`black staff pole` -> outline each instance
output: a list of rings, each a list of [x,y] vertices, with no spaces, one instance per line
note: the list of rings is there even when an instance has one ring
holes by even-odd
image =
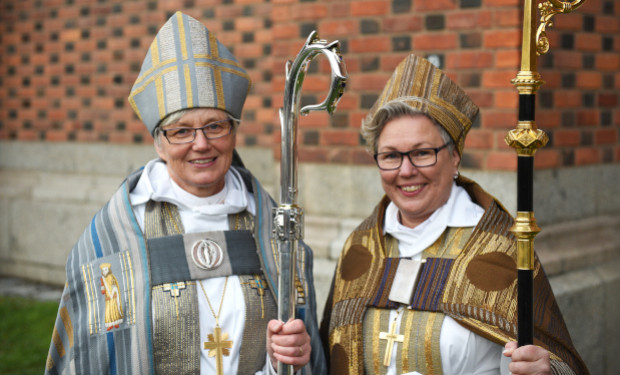
[[[536,28],[536,0],[524,0],[524,14],[521,65],[516,78],[511,81],[519,93],[519,110],[517,127],[509,132],[505,139],[508,145],[516,150],[518,159],[517,170],[517,214],[515,223],[511,230],[517,240],[518,294],[517,324],[518,346],[533,344],[534,334],[533,309],[534,251],[534,238],[541,230],[537,225],[534,215],[533,198],[534,189],[533,184],[534,156],[538,148],[544,147],[548,141],[547,135],[537,127],[535,120],[536,92],[543,83],[536,67],[537,56],[546,53],[549,48],[549,42],[544,29],[552,24],[551,19],[555,14],[571,12],[583,4],[585,0],[567,2],[556,0],[548,0],[538,5],[541,14],[540,25]]]

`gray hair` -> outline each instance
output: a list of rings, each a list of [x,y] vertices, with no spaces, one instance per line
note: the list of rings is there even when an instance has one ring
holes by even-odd
[[[158,146],[161,144],[161,139],[160,135],[163,135],[162,128],[175,123],[179,121],[183,116],[192,111],[200,108],[186,108],[172,113],[167,116],[158,123],[153,132],[153,136],[155,141]],[[235,133],[240,122],[240,120],[227,113],[227,116],[231,119],[233,123],[233,127],[232,132]]]
[[[367,145],[369,152],[373,154],[377,152],[378,146],[378,139],[386,124],[391,121],[403,117],[410,117],[423,116],[428,118],[437,128],[444,143],[449,143],[448,150],[452,153],[455,148],[454,142],[447,131],[432,117],[428,114],[399,101],[392,101],[387,103],[378,110],[371,121],[364,121],[361,128],[361,133]]]

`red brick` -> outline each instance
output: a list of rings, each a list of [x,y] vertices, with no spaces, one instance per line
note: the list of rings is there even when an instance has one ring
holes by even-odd
[[[338,19],[347,18],[350,16],[350,11],[351,11],[350,7],[348,3],[332,2],[330,2],[330,9],[329,14],[330,12],[331,17]]]
[[[514,6],[519,6],[522,4],[522,0],[486,0],[485,2],[485,6],[493,7]]]
[[[521,54],[521,50],[499,50],[495,52],[495,68],[512,68],[515,72],[515,77],[520,67]]]
[[[390,3],[386,1],[355,1],[350,4],[351,14],[353,16],[375,16],[384,15],[388,13]]]
[[[517,116],[518,114],[514,111],[507,112],[505,111],[500,112],[498,111],[488,111],[485,113],[483,113],[481,118],[482,122],[482,128],[487,129],[513,129],[517,121]]]
[[[575,48],[580,51],[591,51],[595,52],[600,50],[602,38],[601,34],[585,33],[579,33],[575,35]]]
[[[521,28],[522,27],[523,19],[522,13],[520,9],[511,9],[508,8],[504,9],[498,9],[493,15],[494,26],[499,26],[500,28],[514,26]]]
[[[517,158],[516,153],[507,151],[505,152],[490,152],[486,162],[486,168],[490,170],[515,170],[517,165]]]
[[[366,112],[356,112],[349,115],[349,123],[353,128],[360,129],[365,118],[367,117],[368,113]]]
[[[338,36],[344,36],[355,35],[359,33],[358,22],[349,18],[344,20],[325,20],[319,23],[318,29],[321,37]]]
[[[554,52],[554,68],[559,69],[568,68],[572,70],[580,70],[582,67],[582,56],[580,52],[560,50],[556,48]]]
[[[602,77],[599,72],[591,71],[579,71],[577,75],[576,81],[577,87],[587,89],[598,89],[602,87]]]
[[[562,159],[559,151],[550,149],[540,149],[535,153],[534,164],[535,169],[544,169],[557,168],[561,167]]]
[[[417,50],[442,50],[453,49],[457,47],[458,43],[458,35],[454,34],[437,34],[432,33],[419,35],[414,36],[413,41],[413,47]]]
[[[354,164],[359,165],[375,165],[375,163],[374,159],[370,153],[365,150],[352,150],[351,153],[351,160]]]
[[[369,36],[366,37],[350,39],[349,44],[350,53],[369,53],[388,52],[391,47],[391,42],[389,36]]]
[[[347,90],[370,90],[378,94],[383,88],[391,75],[391,73],[383,74],[378,73],[370,74],[362,74],[357,75],[356,77],[351,77],[347,83]]]
[[[478,107],[483,108],[489,108],[493,107],[494,102],[493,97],[493,92],[486,90],[479,90],[475,91],[467,92],[472,100]]]
[[[307,147],[300,147],[298,153],[298,158],[299,162],[310,162],[323,163],[329,161],[326,154],[326,150],[323,148],[319,148],[315,147],[311,148]]]
[[[291,10],[290,6],[286,5],[276,5],[275,1],[272,9],[271,14],[272,21],[276,24],[280,22],[286,21],[286,22],[290,21],[291,17]]]
[[[582,29],[583,25],[583,15],[581,11],[578,12],[561,14],[557,15],[553,18],[554,28],[561,31],[568,30],[578,31]],[[547,33],[552,33],[553,28],[546,28],[550,31]]]
[[[594,137],[595,139],[595,144],[613,144],[617,143],[618,139],[618,130],[616,129],[602,129],[595,131]]]
[[[600,53],[596,55],[596,69],[602,71],[616,71],[620,70],[620,55],[616,54],[608,53]]]
[[[561,127],[561,112],[557,110],[547,110],[545,111],[538,111],[536,114],[536,121],[538,128],[544,131],[548,129],[557,128]]]
[[[421,17],[408,14],[406,15],[400,15],[393,17],[388,17],[384,18],[382,24],[382,32],[393,33],[410,32],[422,30],[423,24]]]
[[[317,111],[315,112],[310,112],[307,116],[298,116],[299,124],[299,128],[325,128],[329,127],[330,122],[329,115],[326,111]]]
[[[489,88],[508,88],[512,87],[511,81],[515,76],[515,72],[509,71],[486,70],[482,74],[482,87]]]
[[[17,140],[24,141],[34,141],[38,139],[38,132],[37,132],[33,130],[27,130],[21,129],[17,131]]]
[[[607,34],[616,33],[620,32],[620,20],[619,16],[609,15],[596,16],[596,31],[603,34]]]
[[[582,126],[594,126],[598,125],[599,120],[598,111],[592,109],[588,110],[589,109],[584,109],[577,112],[577,125]]]
[[[581,132],[577,130],[568,130],[564,129],[562,130],[556,130],[553,137],[554,139],[554,146],[561,147],[571,146],[574,147],[579,146],[581,139]]]
[[[468,134],[466,138],[465,145],[465,149],[492,149],[494,141],[494,136],[493,132],[487,130],[477,129],[472,129]]]
[[[477,9],[474,11],[467,11],[451,12],[446,14],[446,28],[449,30],[460,30],[462,29],[469,30],[477,28],[482,28],[482,29],[490,27],[492,23],[492,17],[490,12],[485,10]]]
[[[599,150],[595,148],[577,148],[575,151],[575,165],[579,166],[584,165],[589,165],[598,163],[600,160]]]
[[[445,69],[458,69],[481,68],[488,68],[493,66],[493,54],[490,52],[468,51],[461,51],[457,52],[446,54],[446,63]]]
[[[543,72],[541,76],[542,81],[545,83],[541,86],[542,90],[546,90],[554,92],[561,86],[562,82],[562,72],[558,71],[550,71],[548,70]]]
[[[358,131],[346,130],[323,130],[320,135],[320,141],[321,145],[328,146],[344,145],[349,146],[355,146],[359,145],[359,141],[360,137]]]
[[[494,93],[495,101],[495,107],[499,109],[518,109],[518,105],[519,95],[516,90],[506,91],[502,90],[498,90]]]
[[[300,3],[292,6],[291,11],[291,15],[293,20],[299,20],[320,19],[326,17],[328,13],[327,5],[320,3]]]
[[[290,39],[294,39],[298,38],[298,34],[299,26],[296,24],[290,23],[285,24],[277,24],[273,26],[272,31],[273,38],[277,40]]]
[[[520,47],[522,37],[520,29],[515,29],[505,30],[501,30],[485,31],[483,38],[483,44],[485,48],[495,49],[498,48],[513,48]]]
[[[580,107],[582,98],[581,92],[577,90],[557,90],[553,92],[554,98],[554,103],[555,107],[560,108],[573,108]]]
[[[451,0],[435,0],[431,1],[414,1],[413,4],[414,11],[426,12],[431,11],[445,11],[449,10],[456,9],[457,5],[457,1]]]
[[[602,107],[615,107],[619,104],[618,94],[614,93],[600,93],[598,97],[598,105]]]

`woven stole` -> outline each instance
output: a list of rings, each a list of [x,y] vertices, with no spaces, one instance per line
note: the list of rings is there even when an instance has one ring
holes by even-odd
[[[152,311],[154,323],[153,340],[155,374],[200,374],[200,349],[205,338],[200,337],[197,286],[195,279],[180,282],[158,284],[152,287]],[[254,373],[263,368],[266,356],[265,349],[267,322],[277,316],[276,304],[271,292],[265,288],[267,284],[262,275],[239,275],[246,307],[246,315],[243,339],[241,346],[238,374]],[[176,206],[163,202],[148,201],[146,209],[145,218],[145,232],[147,238],[166,237],[185,233]],[[242,213],[229,216],[229,227],[238,230],[253,230],[254,222],[252,215],[245,211]]]
[[[403,342],[395,343],[396,351],[396,372],[400,374],[416,371],[425,375],[442,374],[442,370],[440,350],[440,332],[444,317],[443,313],[438,312],[433,308],[424,308],[432,311],[421,311],[420,306],[429,306],[417,300],[423,286],[430,284],[425,281],[440,277],[445,278],[448,274],[442,265],[449,264],[460,252],[471,235],[473,228],[448,228],[437,241],[423,252],[422,258],[444,258],[447,262],[433,262],[426,264],[416,288],[413,304],[414,309],[404,309],[401,313],[401,320],[400,327],[397,333],[404,336]],[[387,280],[385,287],[378,287],[378,293],[374,298],[364,317],[363,325],[365,374],[374,375],[386,374],[388,368],[382,364],[388,340],[378,338],[381,332],[389,332],[392,321],[389,318],[391,309],[396,308],[400,305],[388,300],[390,289],[398,262],[396,258],[386,258],[383,281]],[[398,256],[398,243],[393,237],[386,235],[386,243],[389,256]]]

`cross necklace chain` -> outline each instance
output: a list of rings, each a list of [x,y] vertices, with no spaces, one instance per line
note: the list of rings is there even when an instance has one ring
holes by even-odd
[[[221,312],[225,295],[228,279],[228,277],[226,277],[219,306],[218,313],[215,313],[205,289],[201,281],[199,281],[200,285],[215,321],[215,326],[213,334],[208,334],[208,341],[205,341],[203,345],[205,350],[209,350],[208,357],[216,357],[216,371],[217,375],[223,375],[223,356],[229,356],[233,344],[233,340],[228,340],[230,334],[226,333],[222,333],[219,324],[219,319]]]

